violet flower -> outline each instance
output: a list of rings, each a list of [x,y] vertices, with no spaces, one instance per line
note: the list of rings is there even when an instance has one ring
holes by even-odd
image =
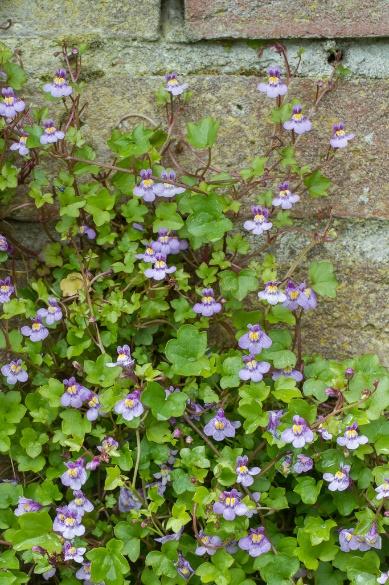
[[[43,91],[50,93],[52,97],[66,97],[72,94],[72,87],[69,86],[66,80],[67,74],[64,69],[58,69],[55,74],[55,76],[52,83],[45,84],[43,87]]]
[[[201,302],[197,303],[193,307],[193,311],[198,314],[200,314],[205,317],[210,317],[220,312],[222,308],[222,304],[215,300],[214,292],[212,288],[205,288],[202,292]]]
[[[153,202],[160,191],[160,188],[151,177],[152,177],[152,169],[142,169],[140,172],[141,181],[140,184],[135,186],[133,190],[133,194],[138,197],[142,197],[145,202]]]
[[[16,96],[14,90],[10,87],[6,87],[8,88],[3,88],[1,92],[3,97],[3,101],[0,105],[0,115],[8,119],[12,119],[25,109],[25,102]]]
[[[262,380],[264,374],[270,370],[270,363],[262,361],[257,361],[253,355],[246,355],[242,358],[245,365],[239,372],[239,378],[245,381],[250,380],[254,382],[258,382]]]
[[[149,278],[153,278],[153,279],[158,281],[162,280],[167,276],[165,275],[173,273],[177,270],[175,266],[168,267],[166,261],[166,257],[159,253],[155,255],[155,261],[152,267],[149,268],[144,271],[145,276]]]
[[[279,424],[284,412],[283,410],[270,410],[272,411],[268,411],[269,417],[268,424],[266,430],[271,433],[274,437],[278,438],[280,435],[278,431]]]
[[[349,133],[351,134],[346,134],[345,127],[345,123],[341,122],[333,125],[333,130],[332,137],[330,140],[330,145],[335,149],[340,148],[344,148],[348,145],[348,141],[354,138],[356,134]]]
[[[78,516],[82,516],[87,512],[92,512],[94,508],[92,503],[89,499],[88,500],[81,490],[74,490],[73,493],[74,499],[69,503],[68,508],[76,511],[80,515]]]
[[[303,379],[303,374],[298,370],[292,368],[292,367],[288,367],[281,370],[279,370],[275,371],[272,375],[272,379],[275,380],[279,379],[281,376],[294,379],[297,382],[301,382]]]
[[[0,234],[0,252],[5,252],[9,253],[12,251],[12,247],[9,243],[4,235]]]
[[[271,550],[271,544],[267,537],[265,536],[263,527],[253,529],[252,527],[249,531],[249,534],[239,540],[238,544],[241,549],[248,552],[251,557],[257,557]]]
[[[86,464],[86,469],[89,470],[93,471],[97,469],[100,465],[101,464],[101,460],[100,456],[94,456],[91,461]]]
[[[258,292],[258,296],[261,300],[265,300],[271,305],[276,305],[282,303],[286,300],[286,296],[284,292],[280,291],[278,287],[278,283],[272,281],[268,281],[270,282],[265,283],[265,290]]]
[[[257,467],[248,468],[247,464],[248,462],[248,456],[243,456],[236,459],[236,463],[237,483],[240,483],[242,486],[247,487],[251,486],[254,482],[253,476],[260,474],[261,468]]]
[[[114,455],[116,455],[117,450],[119,447],[119,443],[112,437],[108,436],[103,439],[102,444],[97,447],[97,449],[104,457],[108,457]]]
[[[311,287],[306,287],[304,282],[299,286],[300,290],[300,294],[297,300],[298,305],[304,309],[304,310],[308,310],[315,309],[317,305],[317,297],[315,293]]]
[[[220,494],[218,502],[214,503],[213,508],[215,514],[222,515],[224,519],[230,521],[234,520],[236,516],[241,516],[248,515],[249,511],[248,507],[243,503],[241,501],[241,493],[235,489],[230,490],[232,491],[224,491]]]
[[[42,145],[53,144],[64,138],[65,134],[63,131],[57,129],[53,120],[49,119],[43,122],[44,129],[43,133],[40,138],[40,142]]]
[[[43,325],[41,319],[38,317],[36,317],[31,320],[32,322],[31,327],[26,325],[21,327],[20,331],[24,336],[29,337],[32,342],[36,342],[44,340],[49,334],[49,330]]]
[[[300,288],[293,281],[289,280],[285,288],[286,299],[283,304],[283,306],[293,311],[299,308],[298,299],[301,293]]]
[[[284,182],[279,185],[279,191],[278,195],[272,200],[272,204],[277,207],[282,207],[280,208],[284,210],[293,208],[294,203],[298,202],[300,199],[299,195],[292,193],[289,189],[289,182]]]
[[[127,395],[126,398],[120,401],[114,406],[114,410],[117,414],[121,414],[125,420],[130,421],[137,417],[141,416],[144,411],[144,408],[140,400],[140,392],[138,389]]]
[[[176,186],[176,185],[169,183],[161,183],[158,194],[161,197],[170,198],[182,193],[186,190],[185,188]],[[161,179],[172,181],[176,181],[176,174],[173,169],[168,171],[164,169],[161,174]]]
[[[6,278],[2,280],[0,278],[0,303],[4,303],[9,301],[12,294],[14,293],[15,289],[9,276],[6,277]]]
[[[97,394],[93,392],[90,392],[87,398],[87,403],[88,409],[86,413],[86,416],[89,421],[93,421],[97,419],[100,413],[101,406],[99,400],[99,398]]]
[[[52,566],[52,567],[43,573],[42,574],[43,579],[47,581],[48,580],[56,574],[56,567]]]
[[[76,578],[80,580],[84,580],[84,585],[90,585],[92,584],[91,579],[91,562],[84,562],[81,568],[77,570],[75,574]]]
[[[362,537],[363,543],[364,546],[359,550],[368,550],[374,548],[380,550],[382,547],[382,540],[377,530],[377,526],[375,522],[374,522],[371,527],[368,533]]]
[[[132,510],[137,510],[141,508],[142,504],[139,498],[135,495],[133,491],[121,486],[119,494],[118,505],[119,511],[123,513],[128,512]]]
[[[378,500],[382,500],[388,498],[389,498],[389,478],[385,478],[383,483],[376,488],[375,489],[376,494],[377,492],[376,499]]]
[[[184,240],[180,240],[174,235],[169,235],[169,230],[162,228],[158,230],[158,238],[156,242],[152,242],[151,246],[155,253],[159,253],[167,257],[170,254],[176,254],[179,252],[188,248],[188,243]]]
[[[115,362],[110,362],[105,365],[108,367],[114,367],[119,366],[125,369],[132,369],[135,362],[131,355],[131,349],[126,343],[125,345],[117,347],[117,358]]]
[[[357,423],[353,423],[352,425],[348,426],[344,432],[343,436],[337,438],[337,443],[342,446],[344,446],[351,450],[357,449],[361,445],[368,443],[368,438],[364,435],[358,435],[358,427]]]
[[[209,536],[205,534],[201,529],[198,534],[198,545],[194,553],[198,556],[202,556],[207,553],[208,555],[213,556],[222,545],[222,540],[217,536]]]
[[[61,320],[63,316],[63,314],[57,300],[53,297],[48,297],[48,306],[46,310],[46,308],[42,308],[37,311],[37,315],[40,319],[45,320],[47,325],[51,325]]]
[[[349,529],[344,529],[340,530],[339,535],[339,540],[340,550],[344,552],[348,552],[357,550],[361,550],[361,545],[363,544],[358,536],[354,535],[354,527]]]
[[[288,428],[283,431],[281,435],[281,439],[286,443],[292,443],[293,447],[298,448],[304,447],[307,443],[311,443],[314,439],[314,435],[304,418],[297,415],[293,417],[293,423],[292,427]]]
[[[278,67],[270,67],[268,70],[268,82],[266,83],[262,82],[257,85],[257,89],[262,92],[266,93],[267,97],[276,98],[280,96],[284,96],[287,92],[287,86],[281,79],[281,75],[280,71]]]
[[[58,508],[57,509],[57,514],[54,520],[53,525],[53,530],[62,534],[63,538],[71,540],[77,536],[82,536],[85,532],[85,528],[81,522],[82,518],[81,518],[76,510],[72,509],[68,506],[63,506]]]
[[[28,379],[28,374],[25,368],[21,359],[17,359],[19,360],[14,360],[7,364],[1,367],[1,372],[6,378],[6,380],[9,385],[13,385],[19,382],[26,382]]]
[[[63,380],[65,391],[61,397],[61,402],[62,406],[67,407],[80,408],[85,400],[87,400],[90,393],[90,391],[82,385],[76,381],[75,377],[71,377],[71,378]]]
[[[347,489],[350,485],[351,481],[349,477],[350,465],[340,465],[340,469],[334,474],[330,473],[323,473],[323,479],[329,483],[328,488],[331,491],[343,491]]]
[[[162,544],[166,543],[167,542],[171,542],[180,540],[180,538],[183,532],[183,528],[181,528],[177,533],[167,534],[161,537],[155,538],[153,540]]]
[[[83,563],[84,559],[83,555],[86,551],[86,548],[82,547],[78,547],[74,546],[71,542],[65,541],[62,549],[63,557],[64,561],[68,561],[72,560],[78,563]]]
[[[16,516],[20,516],[26,513],[35,512],[41,510],[42,506],[41,504],[31,499],[26,498],[19,495],[18,504],[14,512],[15,517]]]
[[[298,474],[305,473],[313,469],[313,460],[309,457],[302,454],[298,454],[300,455],[297,455],[297,460],[293,467],[294,472]]]
[[[293,107],[291,119],[283,123],[284,129],[289,130],[293,130],[296,134],[301,135],[311,130],[312,124],[310,120],[302,114],[302,109],[301,105],[297,104]]]
[[[231,422],[230,420],[226,418],[223,409],[219,409],[217,412],[215,417],[211,418],[207,424],[204,427],[203,432],[208,436],[212,436],[214,440],[218,441],[222,441],[226,438],[231,438],[235,436],[235,430],[241,426],[241,424],[239,421],[235,421]]]
[[[10,149],[12,151],[18,151],[19,155],[22,156],[27,156],[29,153],[29,149],[26,145],[28,137],[28,133],[24,131],[20,131],[20,136],[18,142],[15,142],[11,144]]]
[[[175,563],[176,569],[178,574],[186,580],[188,580],[194,572],[194,571],[189,562],[185,559],[181,553],[179,553],[177,562]]]
[[[184,83],[180,83],[177,78],[177,73],[172,72],[174,73],[165,74],[165,80],[166,82],[165,89],[174,96],[176,96],[180,95],[188,88],[188,84]]]
[[[145,249],[144,253],[139,253],[135,255],[136,258],[143,261],[147,263],[154,263],[155,261],[155,252],[153,248],[151,243],[147,243]]]
[[[331,440],[332,438],[332,434],[324,427],[322,423],[320,423],[317,429],[318,434],[320,435],[323,440]]]
[[[250,331],[239,338],[238,343],[240,348],[248,350],[250,354],[255,355],[259,354],[263,349],[267,349],[272,345],[272,341],[270,337],[265,333],[259,325],[254,325],[248,324],[247,327]]]
[[[381,585],[385,585],[389,580],[389,571],[385,572],[381,572],[379,578],[378,576],[377,583],[379,583]]]
[[[268,221],[270,213],[268,209],[264,207],[256,206],[252,206],[251,210],[253,214],[253,219],[245,221],[243,225],[244,229],[250,232],[255,235],[260,235],[272,228],[272,222]]]
[[[92,228],[89,226],[85,224],[84,224],[79,227],[79,231],[80,235],[86,235],[89,240],[94,240],[96,237],[96,231]]]
[[[87,475],[83,458],[80,458],[75,461],[71,461],[64,463],[67,469],[61,476],[61,481],[63,485],[69,487],[73,490],[80,490],[83,484],[85,484],[87,480]]]

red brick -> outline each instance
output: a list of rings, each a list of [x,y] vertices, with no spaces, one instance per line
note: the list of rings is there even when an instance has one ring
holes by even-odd
[[[381,37],[389,35],[389,3],[385,0],[258,0],[185,0],[186,33],[192,40],[220,38],[250,38],[263,39],[300,38],[371,37]]]

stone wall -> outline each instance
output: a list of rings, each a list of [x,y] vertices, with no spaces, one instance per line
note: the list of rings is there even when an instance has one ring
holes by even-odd
[[[302,225],[311,225],[313,209],[328,204],[333,205],[338,241],[321,247],[314,253],[335,263],[341,285],[337,301],[323,303],[310,321],[305,340],[305,349],[340,357],[359,352],[376,352],[388,364],[389,232],[387,107],[388,103],[389,49],[389,3],[383,0],[185,0],[49,0],[0,0],[0,24],[7,19],[13,21],[7,30],[0,30],[0,39],[21,50],[25,67],[30,78],[28,89],[33,103],[37,102],[36,91],[56,66],[55,51],[64,38],[72,44],[86,43],[88,47],[84,60],[84,78],[89,81],[86,92],[90,105],[86,127],[92,140],[101,148],[110,128],[129,112],[143,113],[159,120],[162,114],[155,105],[154,92],[165,72],[175,70],[187,80],[194,94],[188,120],[210,114],[222,120],[217,158],[228,166],[240,165],[259,150],[267,131],[264,123],[269,107],[268,100],[256,91],[256,83],[268,65],[277,61],[276,55],[267,48],[259,60],[254,39],[284,39],[292,65],[296,64],[300,46],[305,50],[299,76],[291,85],[291,95],[309,101],[317,80],[331,74],[329,58],[333,49],[342,50],[344,65],[351,70],[351,77],[325,99],[315,119],[312,135],[300,142],[308,159],[316,154],[319,136],[327,136],[334,121],[343,118],[357,135],[351,146],[328,171],[337,185],[330,199],[317,204],[298,218]],[[27,245],[38,251],[46,239],[35,218],[24,209],[18,216],[7,218],[7,226]],[[294,235],[283,241],[278,250],[285,262],[304,245],[303,239]]]

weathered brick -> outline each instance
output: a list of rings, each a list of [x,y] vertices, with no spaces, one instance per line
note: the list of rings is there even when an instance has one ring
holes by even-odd
[[[1,31],[5,36],[9,34],[23,36],[39,35],[53,39],[60,37],[70,38],[74,35],[86,35],[97,34],[103,37],[121,37],[152,40],[158,39],[159,34],[160,0],[115,0],[0,0],[0,23],[10,18],[12,23],[8,31]]]
[[[389,32],[389,6],[386,0],[324,0],[320,1],[294,0],[289,1],[279,0],[185,0],[186,33],[191,40],[225,38],[245,38],[268,39],[303,37],[317,37],[322,38],[387,36]]]

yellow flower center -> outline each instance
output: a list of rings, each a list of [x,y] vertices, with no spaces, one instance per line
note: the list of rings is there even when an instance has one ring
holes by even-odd
[[[269,285],[266,287],[267,291],[267,292],[272,293],[276,293],[278,290],[278,286],[276,285]]]
[[[52,134],[56,132],[56,127],[54,126],[49,126],[51,127],[46,127],[45,129],[45,133],[48,134]]]
[[[345,130],[341,129],[339,131],[338,129],[335,133],[337,137],[338,136],[340,137],[345,135],[346,134]]]
[[[76,548],[72,546],[72,547],[69,548],[68,551],[71,555],[74,555],[76,552]]]
[[[165,261],[161,260],[157,260],[155,263],[155,267],[158,269],[162,269],[166,267],[166,265]]]
[[[8,286],[10,285],[1,285],[0,287],[0,291],[6,293],[8,292],[10,287]]]
[[[145,251],[145,254],[152,256],[154,253],[154,252],[153,248],[149,247],[147,247]],[[123,355],[122,353],[121,355]]]
[[[312,292],[311,288],[307,288],[304,290],[304,294],[307,298],[311,298],[310,297],[312,293]]]
[[[56,312],[57,308],[57,307],[50,305],[47,310],[49,314],[50,313],[52,314]]]
[[[190,571],[189,570],[186,566],[182,566],[184,567],[180,567],[180,570],[183,575],[188,575]]]
[[[135,404],[134,400],[130,399],[125,399],[125,406],[128,408],[133,408]]]
[[[81,506],[83,503],[83,499],[81,498],[77,498],[74,500],[76,505],[79,506]]]
[[[5,97],[4,100],[5,104],[8,105],[13,105],[14,101],[14,97],[12,96],[8,96],[10,97]]]
[[[249,332],[249,337],[250,341],[258,341],[259,337],[259,332],[257,331],[253,331]]]
[[[169,240],[169,236],[167,235],[165,236],[161,236],[159,237],[159,241],[163,243],[168,243]]]
[[[295,434],[299,434],[301,433],[303,428],[302,425],[296,424],[295,423],[292,427],[292,432]]]
[[[236,502],[236,498],[234,497],[226,497],[225,502],[226,506],[232,507],[234,506]]]
[[[33,323],[32,326],[32,330],[35,331],[39,331],[41,328],[41,324],[39,323]]]
[[[257,363],[256,360],[251,360],[246,363],[248,364],[246,364],[249,370],[255,369]]]
[[[28,510],[30,509],[30,504],[28,503],[24,503],[23,505],[23,509],[27,511]]]
[[[205,304],[211,304],[214,300],[215,299],[211,296],[203,296],[202,299],[202,303]]]
[[[245,474],[249,471],[248,470],[247,466],[243,465],[238,468],[239,472],[240,473]]]
[[[94,397],[92,397],[90,401],[88,403],[89,407],[95,407],[98,403],[98,397],[96,396]]]
[[[345,537],[346,541],[350,542],[351,541],[353,536],[350,532],[346,532]]]
[[[225,427],[225,423],[223,421],[217,420],[216,420],[214,424],[216,430],[223,430]]]
[[[143,180],[143,186],[147,188],[149,188],[153,186],[154,182],[152,179],[147,179]]]
[[[69,468],[67,472],[69,476],[73,478],[77,477],[78,473],[78,469],[76,468]]]
[[[282,198],[283,198],[287,197],[290,193],[290,192],[287,188],[286,190],[282,190],[279,192],[279,196]]]
[[[20,143],[25,144],[26,144],[27,140],[28,137],[26,136],[21,136],[19,140]]]
[[[340,480],[344,478],[345,477],[345,473],[339,470],[335,473],[335,477]]]
[[[127,355],[123,353],[119,353],[118,356],[118,362],[119,360],[121,361],[125,360],[127,357]]]
[[[56,77],[58,76],[54,77],[54,83],[57,85],[63,85],[65,83],[65,79],[62,77]]]
[[[294,290],[290,292],[289,295],[292,300],[295,300],[299,295],[299,291]]]
[[[72,395],[76,394],[77,392],[77,385],[74,384],[72,385],[67,388],[67,393],[71,394]]]
[[[12,364],[10,368],[13,373],[17,373],[21,370],[21,366],[16,364]]]
[[[209,540],[209,537],[208,536],[204,536],[201,538],[201,542],[204,544],[208,544]]]
[[[254,221],[260,223],[262,223],[264,220],[265,219],[263,214],[256,214],[254,217]]]
[[[357,431],[354,429],[349,429],[351,430],[347,430],[345,434],[346,434],[347,438],[348,438],[352,439],[357,437],[358,435]]]
[[[170,86],[173,86],[178,85],[178,80],[175,78],[171,78],[173,79],[168,80],[167,84]]]
[[[269,84],[272,85],[278,85],[279,82],[279,78],[275,76],[269,76],[268,81]]]
[[[251,535],[251,539],[254,544],[256,544],[260,543],[263,538],[263,534],[257,534],[255,533]]]
[[[75,519],[71,517],[67,517],[64,522],[65,525],[68,526],[74,526],[76,522],[76,520]]]
[[[297,121],[301,121],[301,120],[303,116],[303,114],[301,113],[296,113],[292,115],[293,120]]]

